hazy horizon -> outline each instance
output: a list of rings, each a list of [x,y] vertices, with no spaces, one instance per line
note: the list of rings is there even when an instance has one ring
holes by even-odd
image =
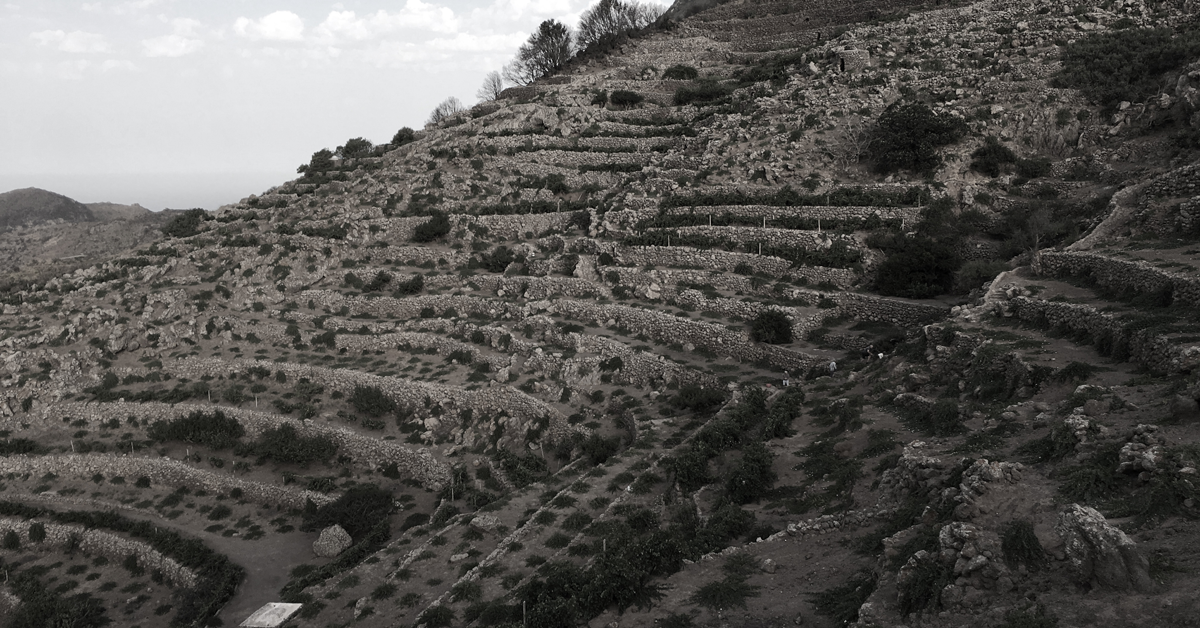
[[[251,0],[0,1],[0,79],[6,87],[0,117],[0,189],[39,187],[86,202],[139,203],[151,209],[199,207],[213,209],[297,177],[294,170],[320,148],[333,148],[356,136],[384,144],[403,126],[420,129],[435,105],[453,95],[469,105],[488,71],[500,70],[541,21],[553,17],[573,27],[592,0],[350,0],[341,2],[295,1],[280,5]],[[667,7],[671,0],[647,0]]]
[[[212,211],[223,205],[234,203],[252,194],[258,194],[295,177],[295,174],[266,172],[250,173],[180,173],[75,174],[71,175],[46,174],[12,175],[0,173],[0,193],[27,188],[38,188],[66,196],[85,204],[107,202],[128,205],[138,204],[150,210],[203,208]]]

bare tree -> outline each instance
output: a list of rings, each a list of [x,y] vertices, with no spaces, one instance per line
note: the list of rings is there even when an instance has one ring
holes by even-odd
[[[464,111],[465,108],[461,101],[455,97],[451,96],[437,105],[431,114],[427,122],[427,126],[431,125],[435,125],[456,115]]]
[[[477,98],[484,102],[497,100],[504,88],[504,81],[499,71],[491,71],[486,76],[482,85],[476,93]]]
[[[503,78],[516,85],[526,85],[560,70],[571,57],[571,35],[569,29],[558,21],[551,19],[541,23],[539,27],[519,49],[516,56],[504,69]]]
[[[663,12],[662,8],[656,5],[643,4],[635,0],[628,2],[620,0],[600,0],[600,2],[582,14],[575,40],[576,50],[583,51],[598,45],[603,46],[617,39],[628,32],[641,29],[653,23]]]

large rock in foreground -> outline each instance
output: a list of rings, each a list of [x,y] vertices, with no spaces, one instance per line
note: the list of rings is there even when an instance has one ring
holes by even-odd
[[[352,545],[352,540],[349,534],[340,526],[335,524],[323,530],[318,539],[313,545],[314,554],[319,557],[331,558],[336,556]]]
[[[1080,580],[1085,583],[1096,584],[1116,590],[1135,590],[1139,592],[1151,592],[1154,587],[1148,572],[1148,561],[1137,550],[1135,544],[1124,532],[1109,524],[1096,509],[1072,503],[1061,511],[1054,531],[1064,540],[1066,555]]]

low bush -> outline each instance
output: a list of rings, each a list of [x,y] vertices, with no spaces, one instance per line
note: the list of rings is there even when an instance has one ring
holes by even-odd
[[[355,410],[371,417],[377,417],[394,413],[397,409],[397,404],[380,389],[376,386],[368,386],[356,385],[348,398]]]
[[[432,242],[446,235],[450,232],[450,223],[449,218],[444,212],[434,211],[429,220],[417,226],[414,230],[412,241],[419,243],[425,243]]]
[[[694,80],[698,78],[699,74],[696,68],[686,65],[678,64],[668,67],[663,74],[663,78],[667,80]]]
[[[148,428],[147,433],[150,438],[158,442],[175,441],[207,446],[217,450],[230,448],[238,444],[245,433],[245,429],[237,420],[226,416],[220,409],[212,412],[196,411],[184,417],[167,421],[157,421]]]
[[[618,107],[628,107],[636,105],[642,102],[645,98],[640,94],[627,90],[615,90],[609,95],[609,100],[612,105]]]
[[[836,586],[816,594],[813,604],[817,613],[831,618],[836,626],[849,626],[859,619],[859,609],[875,590],[878,582],[878,575],[870,572],[860,572],[841,585]]]
[[[391,492],[372,484],[354,486],[349,489],[335,501],[320,507],[310,507],[305,509],[301,530],[308,531],[320,530],[335,524],[341,526],[351,537],[355,543],[361,542],[381,520],[386,520],[393,509],[393,498]]]
[[[733,90],[713,80],[700,80],[688,86],[680,86],[673,95],[673,103],[678,106],[694,104],[706,104],[723,99],[730,94]]]
[[[327,437],[317,435],[309,437],[300,435],[291,424],[283,424],[276,428],[266,430],[252,443],[240,446],[236,452],[240,455],[249,455],[278,462],[305,465],[315,462],[325,462],[332,458],[338,450],[338,444]]]
[[[709,412],[714,411],[724,404],[727,395],[722,389],[700,386],[693,383],[682,387],[672,402],[678,408],[701,412]]]
[[[882,174],[902,170],[926,173],[933,171],[942,163],[936,148],[957,142],[967,131],[965,120],[948,113],[936,113],[922,103],[911,103],[897,102],[887,108],[878,118],[870,153],[876,163],[876,170]]]
[[[786,344],[792,342],[792,327],[791,322],[785,314],[776,310],[762,310],[750,325],[750,336],[753,341],[771,344]]]
[[[1008,167],[1015,163],[1017,159],[1016,155],[1012,150],[1000,143],[995,136],[987,136],[983,145],[971,154],[972,160],[970,165],[971,169],[991,177],[997,177]]]
[[[1159,92],[1164,76],[1200,56],[1200,32],[1193,29],[1125,29],[1095,33],[1080,38],[1064,47],[1062,53],[1062,69],[1054,78],[1053,84],[1058,87],[1069,87],[1078,89],[1091,101],[1102,106],[1106,113],[1112,113],[1121,101],[1141,102]]]

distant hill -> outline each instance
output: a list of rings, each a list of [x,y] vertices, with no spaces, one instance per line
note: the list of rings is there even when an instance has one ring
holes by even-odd
[[[37,188],[26,188],[11,191],[0,194],[0,229],[40,223],[58,219],[73,223],[95,221],[96,217],[88,206],[65,196]]]
[[[85,205],[90,210],[97,220],[105,222],[116,220],[136,220],[147,217],[152,213],[150,210],[138,204],[127,205],[104,202],[97,203],[89,203]]]

